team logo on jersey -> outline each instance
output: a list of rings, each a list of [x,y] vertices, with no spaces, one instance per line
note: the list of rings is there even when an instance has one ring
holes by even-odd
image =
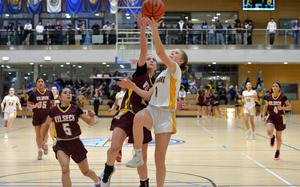
[[[111,138],[105,137],[101,138],[96,138],[86,139],[82,139],[83,144],[88,147],[110,147],[111,143]],[[186,143],[185,142],[185,141],[177,139],[172,139],[169,141],[169,145],[173,145]],[[128,137],[124,142],[123,147],[132,147],[132,144],[128,143]],[[155,141],[153,140],[147,145],[151,146],[155,146]]]

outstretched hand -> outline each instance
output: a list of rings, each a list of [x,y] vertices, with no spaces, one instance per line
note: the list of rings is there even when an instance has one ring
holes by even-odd
[[[145,17],[147,25],[149,25],[152,30],[157,30],[158,28],[159,23],[157,23],[157,21],[153,18],[151,18]]]
[[[142,14],[139,14],[137,17],[137,22],[140,28],[146,28],[147,24],[145,17],[142,16]]]

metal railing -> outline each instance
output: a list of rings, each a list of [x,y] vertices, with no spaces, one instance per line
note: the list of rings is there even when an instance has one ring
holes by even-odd
[[[271,36],[266,29],[243,30],[229,29],[187,29],[183,30],[175,29],[159,29],[160,37],[164,44],[171,45],[181,44],[186,45],[270,45],[270,37],[275,36],[273,45],[278,45],[282,46],[287,45],[297,45],[298,37],[298,33],[291,29],[277,29],[275,35]],[[117,43],[117,38],[115,30],[93,30],[89,29],[85,30],[81,30],[67,29],[57,30],[51,29],[53,30],[46,30],[42,33],[38,33],[34,30],[28,31],[24,30],[22,31],[0,30],[0,45],[113,45]],[[139,29],[122,29],[122,31],[119,30],[120,34],[125,33],[134,32],[134,38],[138,38]],[[131,38],[133,36],[126,36],[122,38],[126,41],[126,37]]]

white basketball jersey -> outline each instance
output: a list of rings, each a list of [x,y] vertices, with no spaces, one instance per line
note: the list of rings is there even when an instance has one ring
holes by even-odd
[[[255,106],[255,101],[253,97],[253,96],[257,96],[257,94],[255,90],[249,90],[251,91],[245,90],[244,90],[242,94],[244,98],[245,103],[244,106],[247,107],[251,108]]]
[[[16,104],[20,104],[19,98],[18,97],[14,95],[15,96],[11,96],[7,95],[8,96],[5,96],[2,102],[4,105],[5,103],[5,107],[4,111],[7,112],[14,112],[18,109],[16,109]]]
[[[153,87],[154,91],[151,97],[149,104],[157,107],[161,107],[168,108],[171,110],[175,110],[177,106],[177,99],[179,90],[181,83],[181,77],[182,73],[180,68],[178,64],[176,64],[176,72],[172,73],[167,69],[160,73],[158,77],[156,78],[155,83]]]

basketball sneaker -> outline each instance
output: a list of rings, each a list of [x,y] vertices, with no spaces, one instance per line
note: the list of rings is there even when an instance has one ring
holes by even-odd
[[[275,141],[275,137],[274,134],[272,138],[270,138],[270,146],[273,147],[274,147]]]
[[[140,186],[138,187],[149,187],[149,179],[148,179],[144,181],[140,181]]]
[[[274,160],[280,160],[280,151],[278,150],[276,150],[274,158]]]
[[[251,140],[255,140],[255,133],[253,132],[251,132],[250,137]]]
[[[251,134],[251,130],[249,128],[246,132],[246,139],[248,139],[249,141]]]
[[[132,159],[126,163],[126,166],[130,168],[136,168],[143,165],[144,163],[142,155],[142,149],[136,149]]]
[[[40,150],[38,152],[38,157],[37,158],[38,160],[42,160],[43,152],[44,151]]]
[[[7,140],[8,138],[8,133],[5,133],[4,135],[4,139]]]
[[[49,154],[48,153],[48,145],[46,143],[43,147],[44,156],[45,155]]]
[[[103,187],[110,187],[111,179],[112,176],[114,172],[114,166],[108,166],[106,163],[105,166],[104,172],[101,173],[99,178],[101,179],[100,186]]]
[[[101,187],[101,184],[94,184],[93,187]],[[99,180],[100,182],[101,180],[100,176],[99,178],[98,176]]]

